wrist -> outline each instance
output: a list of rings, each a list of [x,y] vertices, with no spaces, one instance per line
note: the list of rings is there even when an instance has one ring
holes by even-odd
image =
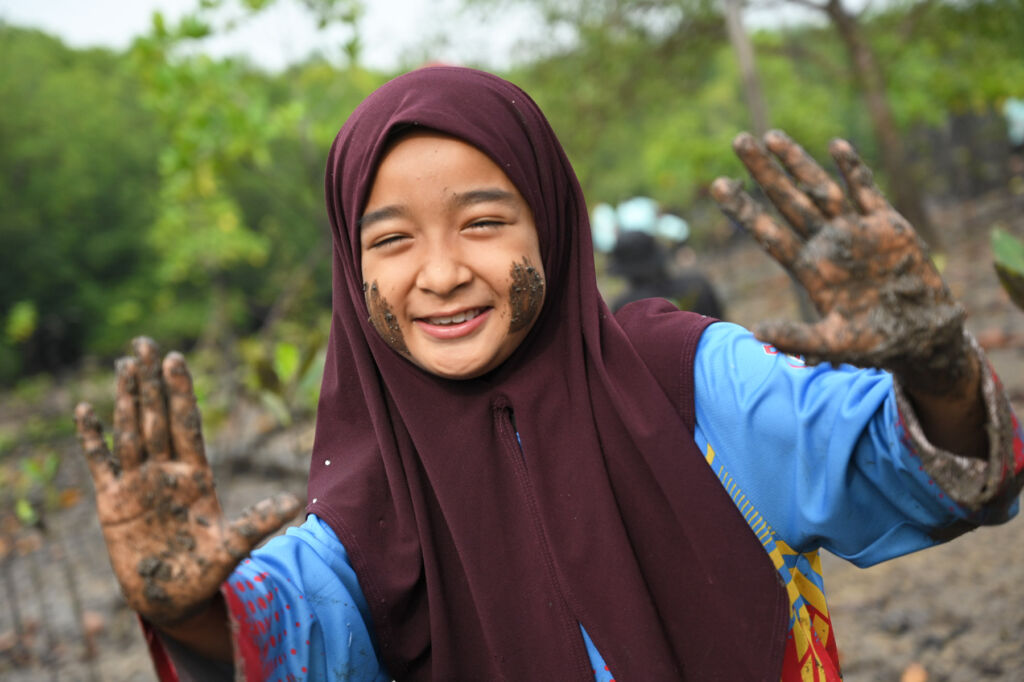
[[[971,510],[977,510],[999,497],[1006,500],[987,513],[996,515],[1008,513],[1009,506],[1020,487],[1014,474],[1014,421],[1012,408],[996,377],[991,371],[980,347],[968,334],[969,352],[977,359],[978,373],[977,389],[956,401],[944,400],[930,394],[923,399],[913,399],[897,377],[893,386],[901,417],[912,449],[926,472],[957,503]]]
[[[229,631],[227,609],[223,596],[218,592],[215,596],[197,607],[195,611],[181,619],[170,622],[150,623],[162,633],[206,657],[214,660],[231,661],[233,657]]]
[[[930,402],[938,400],[946,404],[958,403],[973,404],[979,400],[982,368],[979,353],[975,351],[973,339],[964,328],[960,327],[946,339],[939,340],[925,353],[907,358],[891,370],[907,394],[916,402]]]

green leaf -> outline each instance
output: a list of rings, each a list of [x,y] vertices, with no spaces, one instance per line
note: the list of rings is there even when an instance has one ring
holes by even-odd
[[[212,32],[211,26],[197,16],[187,16],[182,19],[178,29],[178,34],[183,38],[196,40],[208,37]]]
[[[34,526],[39,521],[38,516],[35,510],[31,504],[27,499],[21,498],[15,502],[15,513],[19,521],[26,526]]]
[[[289,384],[295,376],[300,360],[300,351],[296,345],[288,342],[280,342],[275,345],[274,354],[274,369],[282,383]]]
[[[27,341],[35,332],[38,321],[38,311],[33,301],[19,301],[13,305],[8,314],[5,326],[5,334],[12,343],[19,343]]]
[[[166,22],[162,13],[158,11],[153,13],[151,17],[153,33],[157,38],[161,38],[166,37],[167,31]]]
[[[994,267],[1001,283],[1015,305],[1024,311],[1024,242],[1000,228],[996,228],[991,231],[990,240],[994,258]]]

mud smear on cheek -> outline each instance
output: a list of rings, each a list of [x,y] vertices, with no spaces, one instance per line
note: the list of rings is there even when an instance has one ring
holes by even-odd
[[[408,350],[397,318],[393,313],[387,301],[380,294],[378,286],[375,281],[366,291],[366,301],[370,316],[369,320],[378,333],[388,346],[403,354],[408,354]]]
[[[545,289],[545,282],[540,272],[524,257],[522,262],[513,264],[510,273],[511,284],[509,290],[509,296],[511,315],[509,326],[509,333],[516,333],[528,327],[536,318],[539,313],[544,299]]]

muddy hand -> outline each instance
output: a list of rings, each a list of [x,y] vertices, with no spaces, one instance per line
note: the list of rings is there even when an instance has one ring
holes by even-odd
[[[813,325],[775,320],[755,326],[755,335],[788,353],[803,354],[809,362],[849,363],[857,366],[887,368],[914,385],[937,393],[958,390],[968,369],[963,338],[964,311],[952,297],[911,225],[890,205],[873,183],[871,171],[863,164],[848,142],[834,139],[829,148],[845,181],[846,192],[797,144],[781,131],[770,131],[762,143],[748,133],[738,135],[733,148],[787,224],[782,224],[741,189],[740,183],[721,177],[712,184],[712,194],[724,212],[753,234],[760,244],[805,287],[822,318]]]
[[[189,373],[182,354],[170,353],[161,363],[156,343],[145,337],[133,341],[134,356],[120,359],[116,366],[117,383],[114,416],[113,453],[107,448],[101,425],[89,404],[78,404],[75,413],[78,436],[89,465],[96,491],[98,513],[113,568],[129,605],[155,624],[171,624],[203,608],[242,557],[260,541],[296,515],[300,505],[294,495],[278,495],[247,509],[238,520],[226,522],[217,499],[212,473],[205,455],[199,413]]]

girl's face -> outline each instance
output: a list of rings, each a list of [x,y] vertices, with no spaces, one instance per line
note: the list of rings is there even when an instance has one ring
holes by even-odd
[[[539,314],[544,300],[545,284],[537,232],[530,207],[502,170],[475,147],[454,138],[435,133],[417,132],[400,139],[385,155],[379,167],[359,226],[364,290],[372,324],[387,343],[422,368],[444,378],[467,379],[483,375],[505,361],[528,334]]]

